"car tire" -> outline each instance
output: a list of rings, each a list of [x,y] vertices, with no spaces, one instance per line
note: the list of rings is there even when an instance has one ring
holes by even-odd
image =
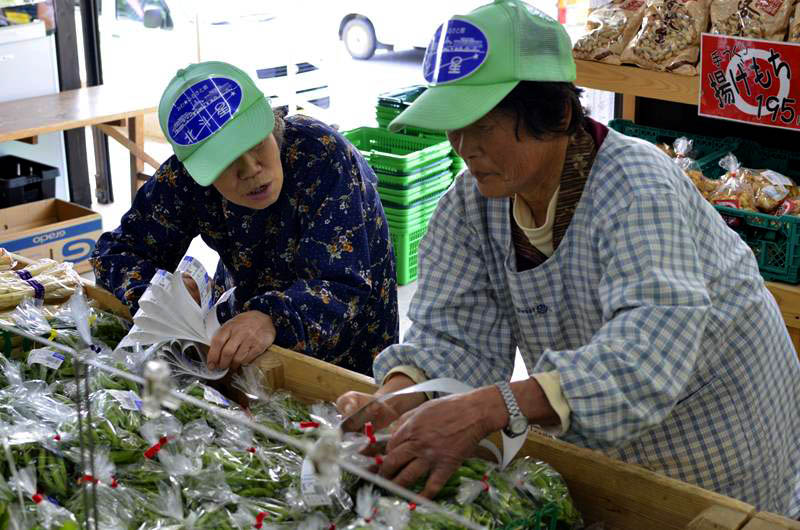
[[[342,32],[342,39],[348,52],[354,59],[363,60],[370,59],[375,53],[377,46],[377,41],[374,29],[371,23],[368,19],[360,18],[353,18],[346,23]]]

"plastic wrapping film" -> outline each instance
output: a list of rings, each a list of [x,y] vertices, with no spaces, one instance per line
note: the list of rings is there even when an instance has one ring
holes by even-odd
[[[115,371],[113,365],[147,374],[155,352],[129,351],[121,357],[112,337],[107,343],[96,338],[97,321],[92,308],[78,299],[52,314],[34,303],[21,309],[29,339],[44,343],[21,353],[19,360],[0,356],[3,385],[0,389],[0,436],[9,447],[4,466],[19,463],[19,469],[34,468],[41,492],[61,515],[102,528],[325,528],[364,525],[370,528],[430,528],[430,520],[448,521],[451,528],[494,526],[494,514],[477,501],[461,506],[452,495],[442,499],[442,506],[461,519],[452,520],[416,496],[418,507],[388,493],[396,489],[374,477],[389,490],[364,488],[360,477],[379,462],[360,451],[388,440],[388,432],[338,433],[340,418],[331,403],[305,405],[286,392],[269,392],[261,384],[263,377],[257,370],[247,369],[234,381],[250,402],[248,409],[228,399],[214,386],[185,376],[160,389],[147,378]],[[41,509],[31,500],[19,501],[10,485],[4,502],[11,513],[33,520]],[[49,350],[66,355],[61,365],[50,367],[44,355]],[[26,361],[33,350],[40,350],[43,363],[33,362],[36,371],[26,371]],[[159,411],[148,415],[145,406],[148,401]],[[144,363],[132,358],[135,354],[144,357]]]

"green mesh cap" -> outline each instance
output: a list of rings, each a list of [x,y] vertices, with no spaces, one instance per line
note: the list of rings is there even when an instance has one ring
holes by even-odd
[[[427,49],[423,65],[423,73],[429,87],[414,103],[390,123],[389,130],[396,131],[407,126],[439,130],[459,129],[477,121],[494,108],[521,80],[571,82],[577,79],[570,38],[561,24],[539,10],[519,0],[496,0],[491,4],[479,7],[467,15],[457,15],[438,28]]]
[[[161,129],[178,157],[194,180],[204,187],[212,184],[224,169],[240,156],[263,140],[271,133],[274,126],[274,116],[268,101],[247,74],[235,66],[222,62],[202,62],[179,70],[162,95],[158,110]]]

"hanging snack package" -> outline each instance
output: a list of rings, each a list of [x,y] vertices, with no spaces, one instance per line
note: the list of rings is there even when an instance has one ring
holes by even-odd
[[[728,171],[721,179],[721,182],[717,190],[710,197],[711,204],[752,211],[756,211],[755,200],[755,194],[751,183],[749,179],[745,178],[747,171],[743,170],[740,165],[737,158],[732,154],[728,154],[720,160],[719,165]]]
[[[742,37],[781,41],[786,37],[790,16],[794,7],[794,0],[712,0],[710,8],[711,24],[711,33]]]
[[[644,12],[644,0],[611,0],[590,12],[586,26],[588,32],[575,43],[573,50],[574,58],[597,61],[617,65],[621,64],[620,57],[625,48],[640,29]]]
[[[622,55],[622,62],[635,64],[651,70],[666,71],[689,76],[698,75],[696,66],[699,57],[700,35],[706,29],[708,22],[709,0],[648,0],[641,29],[628,45]]]

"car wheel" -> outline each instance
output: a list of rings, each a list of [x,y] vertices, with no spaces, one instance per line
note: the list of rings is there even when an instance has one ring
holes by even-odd
[[[342,39],[350,55],[354,58],[360,60],[367,60],[373,56],[377,46],[377,42],[373,26],[369,20],[360,18],[354,18],[347,22],[342,32]]]

